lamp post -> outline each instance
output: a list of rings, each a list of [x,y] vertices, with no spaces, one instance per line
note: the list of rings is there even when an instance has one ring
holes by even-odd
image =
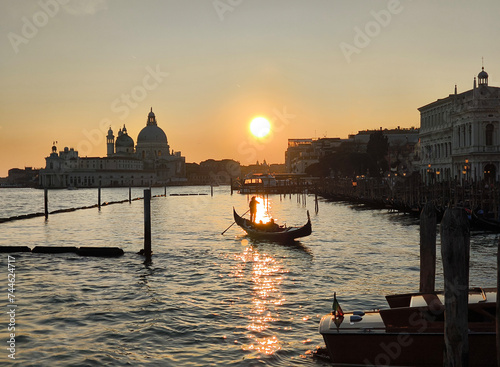
[[[432,171],[431,164],[428,164],[427,172],[428,176],[428,184],[432,184],[433,173]]]
[[[468,159],[466,159],[465,162],[465,164],[462,172],[464,176],[464,184],[469,181],[469,177],[470,167]]]

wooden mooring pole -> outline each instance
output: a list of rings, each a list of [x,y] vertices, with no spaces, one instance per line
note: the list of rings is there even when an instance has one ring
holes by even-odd
[[[468,366],[469,358],[468,327],[468,304],[469,270],[470,236],[468,219],[465,210],[458,208],[448,208],[445,212],[441,225],[441,250],[443,265],[445,301],[445,314],[444,335],[445,341],[444,366],[463,367]]]
[[[131,186],[129,185],[128,196],[128,200],[130,204],[131,202]]]
[[[317,192],[315,192],[315,212],[317,215],[319,211],[318,196]]]
[[[148,260],[151,258],[151,189],[145,189],[144,192],[144,254]]]
[[[101,208],[101,183],[99,180],[98,193],[98,209],[100,212]]]
[[[44,209],[45,219],[48,219],[49,212],[48,211],[48,189],[46,188],[44,188]]]
[[[436,259],[436,241],[437,221],[435,208],[432,202],[427,202],[422,211],[420,217],[420,292],[433,292],[435,287]]]

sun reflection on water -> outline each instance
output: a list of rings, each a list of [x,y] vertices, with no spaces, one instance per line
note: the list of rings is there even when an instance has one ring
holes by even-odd
[[[271,217],[269,213],[271,201],[263,197],[258,197],[256,198],[257,202],[257,208],[255,222],[258,223],[262,220],[262,223],[266,223],[270,221]]]
[[[245,277],[245,271],[251,264],[251,280],[253,284],[252,291],[253,294],[250,312],[248,316],[250,322],[245,328],[250,332],[245,336],[249,339],[249,343],[242,344],[241,348],[246,351],[257,353],[259,355],[271,355],[280,350],[282,344],[273,330],[272,324],[279,321],[279,307],[285,303],[286,299],[282,294],[280,288],[283,282],[286,271],[280,262],[273,257],[260,252],[250,244],[240,254],[236,255],[236,259],[240,261],[233,270],[232,275],[235,277]]]

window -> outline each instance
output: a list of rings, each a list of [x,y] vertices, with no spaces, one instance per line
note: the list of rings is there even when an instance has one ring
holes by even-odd
[[[489,146],[493,145],[493,137],[494,127],[492,124],[488,124],[486,127],[486,145]]]

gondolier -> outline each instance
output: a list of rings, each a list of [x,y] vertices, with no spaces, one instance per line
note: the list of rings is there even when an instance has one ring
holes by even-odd
[[[253,224],[255,222],[257,209],[257,205],[258,201],[256,200],[256,196],[253,196],[250,201],[249,205],[250,211],[250,220]]]

